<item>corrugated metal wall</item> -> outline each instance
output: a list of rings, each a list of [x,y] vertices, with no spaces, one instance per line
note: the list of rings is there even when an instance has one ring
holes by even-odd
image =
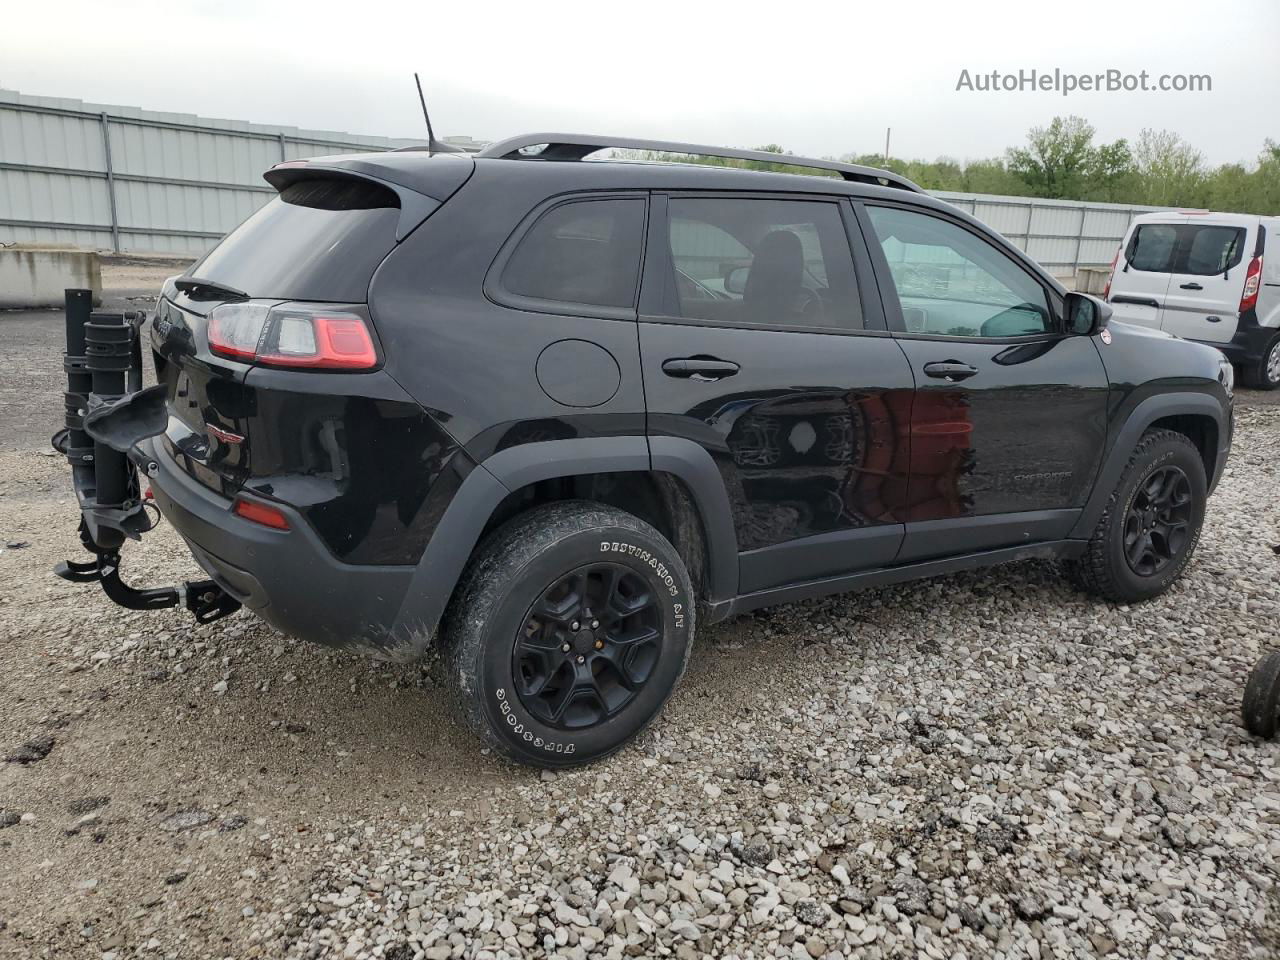
[[[932,195],[952,203],[998,231],[1041,264],[1057,275],[1072,275],[1081,267],[1109,265],[1130,222],[1138,214],[1166,209],[1159,207],[998,196],[938,191]]]
[[[260,179],[263,171],[283,159],[390,149],[422,142],[280,127],[31,96],[0,90],[0,242],[60,244],[92,249],[197,255],[261,206],[274,192]],[[1133,215],[1161,208],[941,192],[937,194],[995,228],[1056,274],[1070,275],[1082,266],[1108,265]]]
[[[205,250],[275,194],[261,179],[262,172],[282,159],[383,150],[422,142],[280,127],[31,96],[0,90],[0,242],[59,244],[92,249],[196,255]]]

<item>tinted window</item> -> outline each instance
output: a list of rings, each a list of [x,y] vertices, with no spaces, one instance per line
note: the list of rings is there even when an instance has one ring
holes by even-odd
[[[1242,228],[1205,225],[1189,225],[1180,229],[1184,232],[1185,253],[1177,272],[1202,275],[1222,273],[1241,261],[1245,232]]]
[[[1128,248],[1129,268],[1149,272],[1171,272],[1173,268],[1173,260],[1177,244],[1177,229],[1174,225],[1154,224],[1139,226],[1135,231]]]
[[[664,311],[673,316],[739,325],[761,325],[851,329],[862,327],[862,317],[850,248],[838,207],[830,202],[719,198],[671,198],[668,207],[669,239],[673,276]]]
[[[895,208],[869,206],[868,212],[886,259],[901,302],[907,331],[950,336],[1003,337],[1039,334],[1053,331],[1053,320],[1044,288],[1013,259],[971,232],[942,218]]]
[[[642,248],[645,200],[631,198],[567,202],[547,211],[523,237],[502,273],[502,286],[512,294],[533,299],[618,308],[632,307],[634,303]]]
[[[374,270],[396,244],[396,229],[400,213],[398,197],[392,190],[371,182],[348,178],[305,179],[291,184],[232,232],[190,271],[193,276],[227,285],[256,297],[364,303]]]
[[[1220,274],[1241,262],[1246,231],[1242,228],[1207,224],[1142,224],[1135,231],[1126,250],[1130,269],[1151,272],[1205,275]]]

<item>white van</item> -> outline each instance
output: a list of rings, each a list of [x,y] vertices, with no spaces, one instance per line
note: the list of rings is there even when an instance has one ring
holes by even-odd
[[[1154,328],[1219,348],[1240,369],[1246,385],[1264,389],[1280,388],[1280,218],[1193,210],[1153,213],[1136,217],[1116,255],[1104,296],[1113,307],[1116,320]],[[1263,255],[1268,243],[1272,247],[1269,258]]]

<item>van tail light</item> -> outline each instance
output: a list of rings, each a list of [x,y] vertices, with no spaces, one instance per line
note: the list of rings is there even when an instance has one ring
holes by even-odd
[[[1246,273],[1242,297],[1238,308],[1241,313],[1255,309],[1258,301],[1263,263],[1262,255],[1253,257]]]
[[[270,505],[254,501],[239,498],[234,501],[233,511],[236,515],[255,523],[278,530],[290,530],[290,525],[288,519],[282,511]]]
[[[332,309],[323,305],[289,304],[273,305],[255,301],[221,304],[210,313],[207,333],[210,351],[219,356],[265,366],[302,369],[352,371],[369,370],[378,367],[379,360],[369,321],[363,308],[345,306]]]
[[[1120,253],[1120,249],[1118,248],[1110,264],[1110,271],[1107,278],[1102,295],[1102,298],[1105,302],[1109,297],[1115,273],[1116,267],[1119,261]]]

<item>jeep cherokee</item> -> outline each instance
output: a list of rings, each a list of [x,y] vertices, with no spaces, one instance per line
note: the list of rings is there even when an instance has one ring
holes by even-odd
[[[588,762],[616,751],[656,716],[683,672],[698,623],[712,623],[754,608],[1036,556],[1059,559],[1076,585],[1112,602],[1156,597],[1184,571],[1199,538],[1207,497],[1223,472],[1232,436],[1232,369],[1218,350],[1109,320],[1108,306],[1062,285],[990,228],[887,171],[791,156],[785,161],[819,176],[678,163],[588,159],[612,147],[777,162],[776,155],[672,143],[537,133],[491,145],[475,157],[410,151],[281,162],[264,176],[279,193],[181,277],[167,281],[150,325],[68,309],[68,424],[55,443],[72,461],[90,562],[62,564],[61,576],[101,582],[115,600],[136,607],[185,604],[206,620],[245,606],[280,630],[309,640],[408,661],[423,655],[437,634],[465,721],[502,756],[549,767]],[[119,546],[152,525],[151,497],[211,579],[166,590],[135,590],[119,581]],[[148,343],[159,386],[139,391],[139,341]]]

